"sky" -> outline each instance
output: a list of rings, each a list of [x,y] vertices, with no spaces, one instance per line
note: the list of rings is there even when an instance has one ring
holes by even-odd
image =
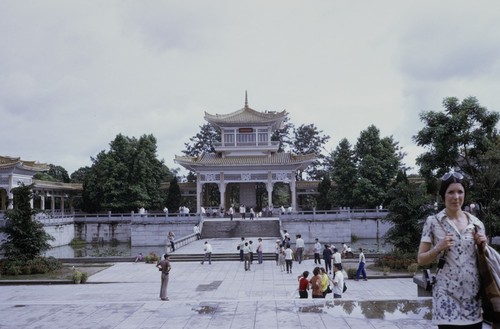
[[[445,97],[466,98],[473,95],[490,111],[500,111],[500,0],[343,1],[333,0],[301,1],[290,0],[244,1],[210,1],[52,0],[36,1],[0,0],[0,155],[62,166],[70,174],[79,168],[92,165],[91,157],[109,149],[109,143],[119,134],[138,138],[145,134],[153,134],[157,140],[158,156],[170,169],[179,168],[174,159],[205,122],[203,114],[227,114],[243,108],[247,91],[249,107],[258,111],[288,111],[290,122],[296,126],[314,124],[323,134],[331,136],[325,152],[333,151],[345,137],[354,145],[361,132],[373,124],[380,130],[381,137],[392,136],[407,154],[403,162],[417,172],[415,158],[425,150],[414,144],[412,137],[424,126],[418,115],[425,111],[443,111],[442,102]]]

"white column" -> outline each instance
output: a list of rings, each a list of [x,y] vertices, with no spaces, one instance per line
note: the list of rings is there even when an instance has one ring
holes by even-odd
[[[198,172],[197,174],[196,189],[196,196],[197,210],[201,215],[201,194],[203,190],[203,185],[201,182],[201,176]]]
[[[296,196],[296,179],[294,174],[292,171],[292,179],[290,183],[291,197],[291,201],[292,211],[296,211],[296,201],[297,203]]]
[[[273,184],[272,182],[268,180],[266,184],[266,187],[268,195],[268,205],[270,208],[272,207],[273,203],[272,200]]]
[[[41,194],[41,204],[40,206],[42,211],[46,210],[45,209],[45,194],[44,190]]]
[[[65,198],[64,191],[61,195],[61,215],[64,215],[65,202]]]
[[[224,211],[226,210],[225,199],[226,184],[221,178],[221,182],[219,183],[220,199],[220,207],[222,207]]]

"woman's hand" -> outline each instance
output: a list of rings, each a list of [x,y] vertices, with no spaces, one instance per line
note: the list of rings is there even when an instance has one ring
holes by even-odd
[[[436,248],[438,252],[445,251],[443,250],[447,250],[451,247],[454,246],[454,234],[452,233],[447,233],[445,237],[437,244],[435,248]]]
[[[487,242],[487,238],[485,234],[484,233],[476,232],[474,235],[474,237],[476,244],[483,247],[484,248],[486,246]]]

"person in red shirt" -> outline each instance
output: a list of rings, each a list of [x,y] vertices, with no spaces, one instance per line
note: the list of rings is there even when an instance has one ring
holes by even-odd
[[[309,284],[310,284],[309,280],[307,279],[309,275],[309,273],[308,271],[304,271],[302,275],[298,277],[299,285],[299,289],[298,287],[300,299],[301,298],[307,299],[308,297]]]

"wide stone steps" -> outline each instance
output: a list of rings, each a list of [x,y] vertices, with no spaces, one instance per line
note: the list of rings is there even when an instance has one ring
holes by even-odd
[[[266,220],[262,219],[256,220],[235,220],[231,221],[226,219],[227,220],[206,220],[203,222],[203,226],[201,234],[203,239],[218,238],[236,238],[244,236],[258,236],[263,238],[268,237],[277,237],[281,236],[280,231],[280,225],[278,220],[274,219]]]

